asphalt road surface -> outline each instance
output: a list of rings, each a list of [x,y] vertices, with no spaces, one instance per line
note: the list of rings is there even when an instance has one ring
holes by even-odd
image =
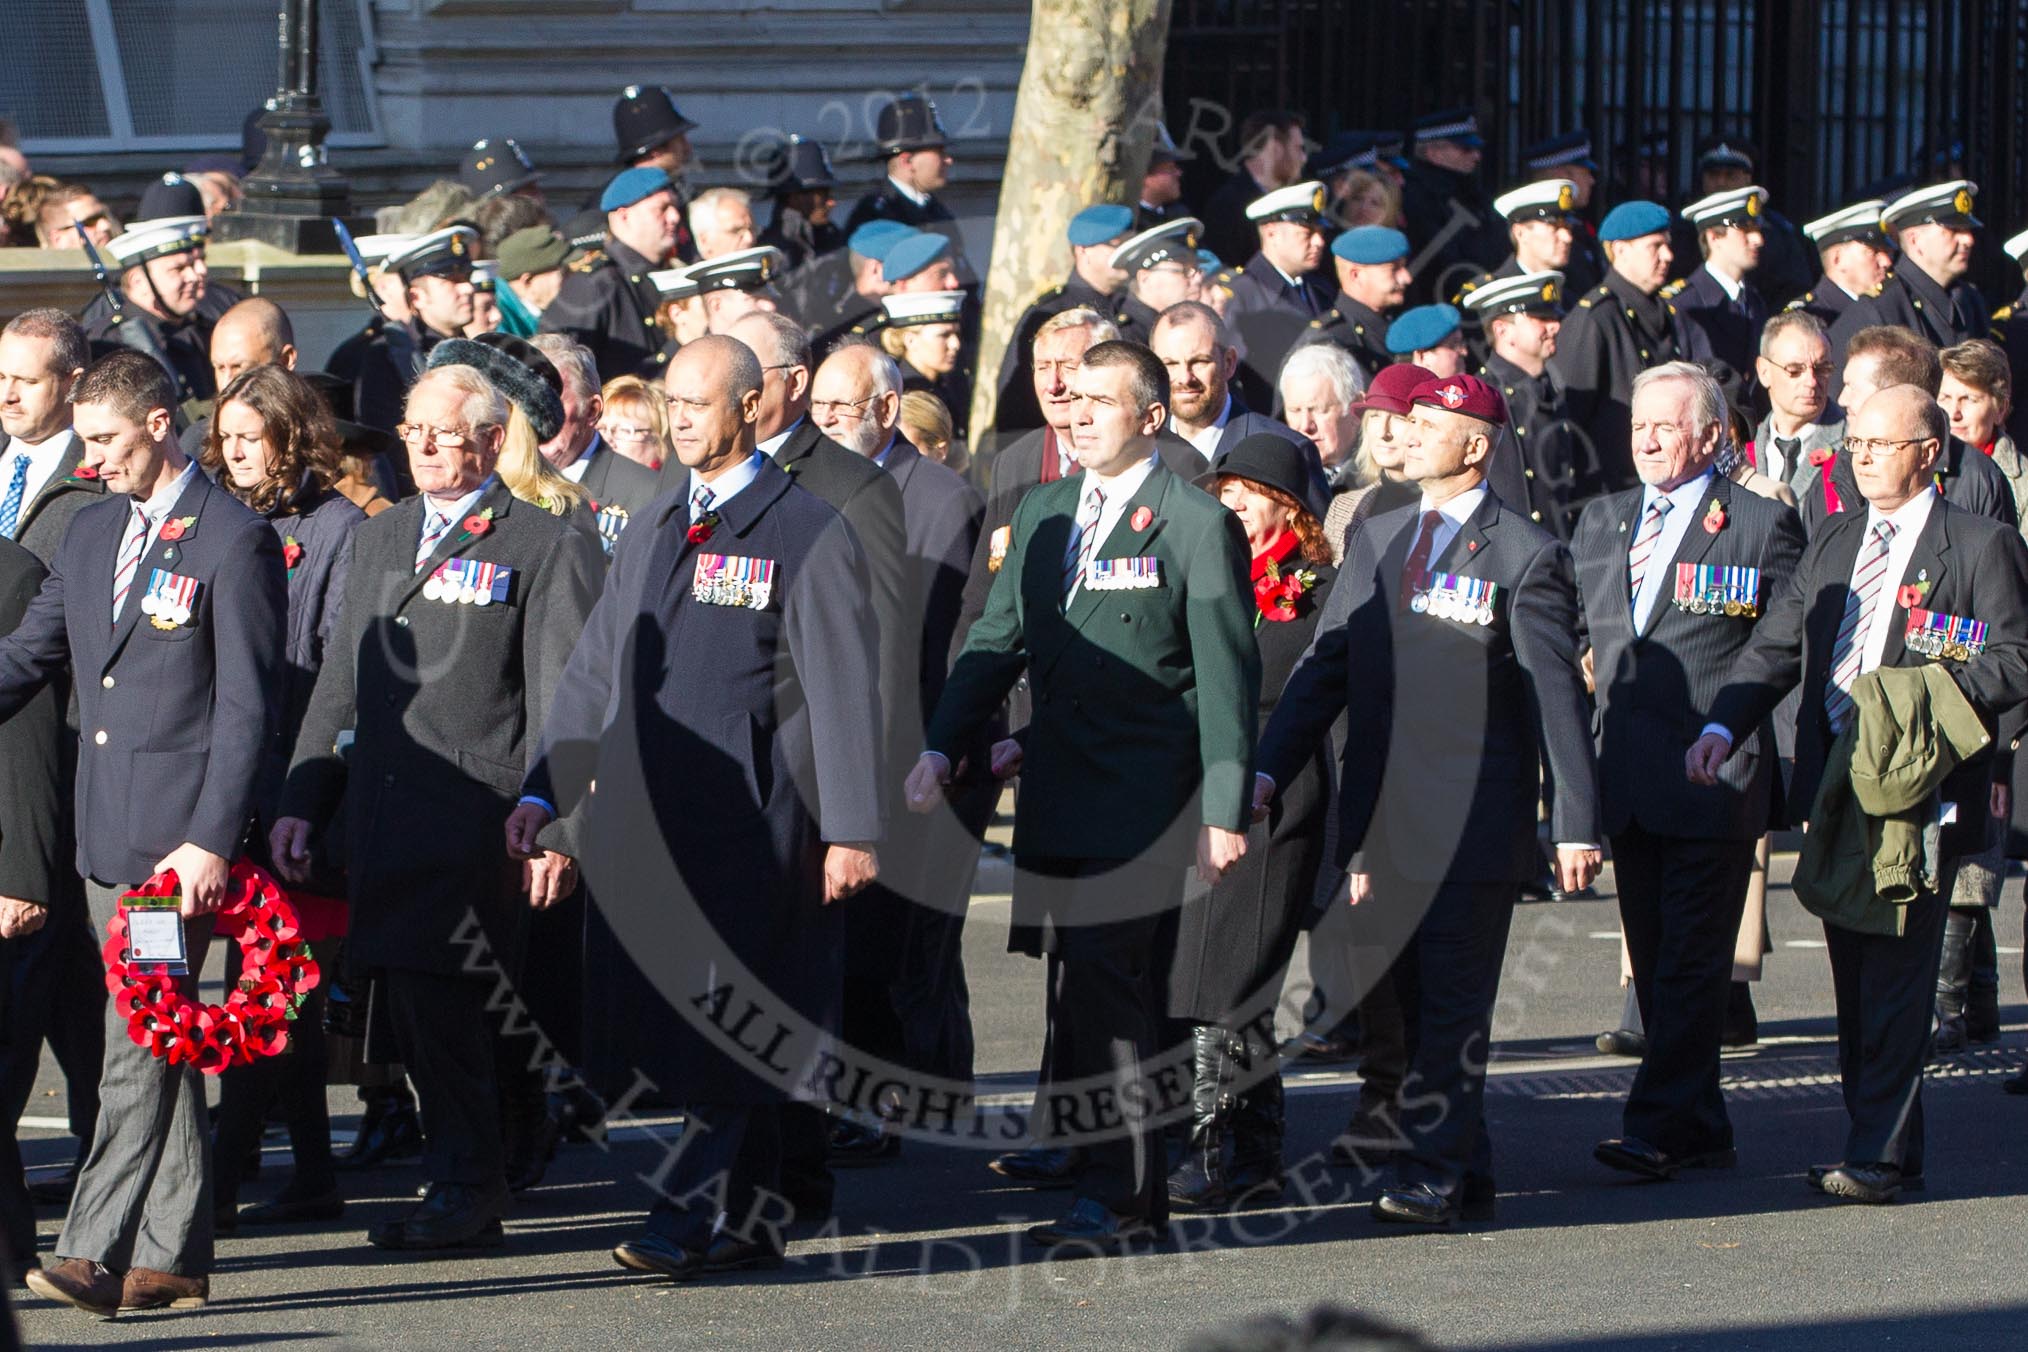
[[[608,1250],[635,1231],[660,1152],[652,1119],[599,1146],[567,1146],[541,1187],[517,1200],[505,1248],[481,1256],[391,1257],[363,1244],[365,1228],[408,1207],[418,1177],[412,1164],[346,1177],[352,1207],[338,1224],[222,1239],[208,1309],[129,1315],[107,1325],[28,1297],[17,1309],[28,1346],[162,1348],[836,1349],[1171,1349],[1242,1315],[1340,1303],[1416,1329],[1440,1348],[1796,1349],[2028,1346],[2028,1281],[2022,1270],[2028,1100],[2002,1095],[1999,1082],[2023,1057],[2021,881],[2010,881],[1999,919],[2006,1039],[1939,1066],[1928,1087],[1930,1190],[1881,1209],[1832,1206],[1802,1183],[1807,1165],[1837,1158],[1844,1128],[1832,1046],[1831,991],[1820,928],[1780,886],[1769,903],[1776,948],[1758,990],[1762,1044],[1725,1060],[1740,1167],[1665,1185],[1625,1181],[1590,1160],[1591,1144],[1614,1133],[1632,1063],[1598,1056],[1590,1037],[1617,1020],[1617,913],[1606,874],[1598,901],[1524,905],[1514,923],[1488,1108],[1498,1156],[1499,1216],[1496,1224],[1409,1235],[1370,1222],[1361,1178],[1323,1162],[1356,1083],[1344,1068],[1290,1073],[1290,1191],[1282,1206],[1229,1219],[1180,1221],[1169,1247],[1144,1257],[1048,1262],[1021,1237],[1024,1226],[1058,1215],[1066,1195],[1016,1189],[986,1170],[980,1150],[909,1143],[898,1161],[840,1174],[837,1222],[796,1239],[784,1270],[671,1285],[616,1268]],[[993,860],[982,870],[966,940],[984,1100],[1024,1101],[1040,1043],[1040,964],[1004,953],[1006,866]],[[61,1077],[46,1063],[24,1139],[37,1176],[68,1159]],[[255,1201],[287,1176],[286,1139],[272,1134],[265,1173],[244,1190]],[[349,1135],[358,1104],[344,1088],[331,1093],[337,1132]],[[45,1255],[62,1218],[50,1211],[41,1226]],[[1775,878],[1785,882],[1794,857],[1777,856]]]

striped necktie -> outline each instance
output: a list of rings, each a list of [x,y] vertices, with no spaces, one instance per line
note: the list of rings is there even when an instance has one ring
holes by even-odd
[[[1663,520],[1673,504],[1667,496],[1658,496],[1648,507],[1629,553],[1629,601],[1637,602],[1662,529]]]
[[[1870,622],[1885,581],[1891,542],[1897,530],[1893,523],[1883,520],[1875,525],[1857,561],[1842,620],[1832,650],[1830,679],[1825,692],[1825,708],[1833,733],[1843,730],[1852,708],[1851,687],[1861,673]]]
[[[25,488],[27,475],[30,468],[30,460],[26,452],[17,454],[11,475],[6,486],[4,497],[0,497],[0,538],[11,540],[15,539],[25,498]]]
[[[442,513],[432,504],[426,508],[426,521],[416,557],[415,567],[418,572],[425,566],[439,543],[448,532],[451,524],[451,516],[447,513]]]
[[[131,525],[116,561],[112,602],[112,623],[117,625],[126,598],[136,577],[147,539],[149,524],[147,515],[139,503],[134,503]]]
[[[1085,496],[1064,561],[1064,590],[1066,606],[1087,571],[1098,542],[1097,526],[1104,507],[1104,492],[1095,483]]]

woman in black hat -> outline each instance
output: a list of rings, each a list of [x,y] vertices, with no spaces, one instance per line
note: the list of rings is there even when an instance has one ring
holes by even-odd
[[[252,838],[257,853],[271,826],[290,752],[336,622],[353,531],[367,516],[333,486],[339,475],[340,440],[327,406],[310,382],[276,365],[248,368],[224,388],[199,459],[234,496],[268,518],[281,539],[288,579],[286,654],[279,733],[272,739],[255,808],[262,821]],[[222,1076],[214,1155],[214,1209],[220,1232],[251,1224],[333,1219],[343,1211],[332,1155],[325,1087],[324,988],[312,989],[293,1025],[290,1054],[227,1069]],[[239,1212],[236,1195],[249,1158],[257,1149],[267,1109],[279,1099],[286,1117],[294,1162],[293,1177],[274,1199]],[[305,939],[318,947],[344,933],[343,887],[334,880],[309,889],[290,889]],[[237,980],[238,951],[230,949],[227,986]]]
[[[1273,1013],[1297,936],[1309,917],[1324,846],[1330,780],[1326,748],[1321,746],[1311,764],[1292,783],[1267,821],[1252,826],[1244,858],[1208,891],[1193,884],[1183,903],[1170,982],[1169,1015],[1193,1023],[1194,1086],[1189,1150],[1167,1185],[1172,1205],[1195,1209],[1270,1202],[1281,1194],[1284,1112]],[[1309,472],[1296,446],[1277,435],[1259,434],[1245,438],[1199,482],[1237,514],[1251,543],[1256,635],[1262,661],[1260,724],[1264,728],[1284,684],[1311,640],[1336,571],[1321,524],[1307,506]]]

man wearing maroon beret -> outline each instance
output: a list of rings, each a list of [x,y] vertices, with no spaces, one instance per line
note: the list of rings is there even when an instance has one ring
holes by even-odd
[[[1577,647],[1578,603],[1568,547],[1488,488],[1483,477],[1506,412],[1498,391],[1474,376],[1425,380],[1411,395],[1404,469],[1420,490],[1417,503],[1375,515],[1354,537],[1309,653],[1293,673],[1259,744],[1255,807],[1262,814],[1342,712],[1350,722],[1342,760],[1338,864],[1351,870],[1350,900],[1361,912],[1362,941],[1398,954],[1390,971],[1406,1017],[1411,1071],[1401,1093],[1400,1147],[1372,1213],[1380,1221],[1430,1225],[1492,1218],[1495,1190],[1482,1102],[1494,1004],[1511,916],[1521,887],[1538,875],[1537,804],[1545,767],[1552,782],[1550,824],[1559,887],[1573,892],[1591,883],[1600,863],[1596,775]]]

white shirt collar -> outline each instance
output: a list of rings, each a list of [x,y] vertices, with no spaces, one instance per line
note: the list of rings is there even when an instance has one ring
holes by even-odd
[[[927,206],[931,200],[930,195],[895,179],[890,175],[888,180],[899,193],[918,206]]]
[[[600,436],[595,432],[593,437],[577,460],[559,471],[572,482],[581,484],[586,473],[595,456],[602,448]]]
[[[1728,278],[1725,274],[1707,263],[1704,270],[1715,279],[1731,301],[1737,301],[1742,293],[1744,284],[1743,279]]]
[[[4,453],[0,453],[0,496],[4,496],[13,476],[15,463],[25,460],[29,467],[24,483],[23,513],[55,475],[72,441],[73,431],[66,428],[41,443],[31,443],[17,437],[8,441]]]
[[[763,456],[757,447],[755,454],[723,472],[707,485],[700,478],[694,469],[689,472],[685,498],[686,504],[693,504],[699,486],[708,487],[712,494],[712,510],[719,510],[731,499],[750,485],[759,474],[763,461]],[[694,504],[689,509],[694,517]]]
[[[757,442],[757,450],[771,459],[776,458],[788,439],[807,418],[799,416],[795,421],[773,436]]]
[[[1426,493],[1422,495],[1418,509],[1418,516],[1433,509],[1443,515],[1452,526],[1460,527],[1477,512],[1487,493],[1487,486],[1483,482],[1455,495],[1442,504],[1432,504]]]
[[[1708,467],[1704,472],[1665,493],[1653,485],[1645,486],[1641,509],[1644,514],[1658,497],[1665,496],[1671,501],[1670,513],[1694,511],[1699,500],[1708,488],[1716,470]]]
[[[1892,513],[1884,513],[1869,504],[1868,511],[1868,528],[1869,532],[1883,520],[1889,521],[1896,527],[1896,539],[1911,538],[1925,526],[1937,496],[1934,485],[1926,487]]]
[[[136,504],[148,518],[152,529],[159,526],[179,500],[198,470],[197,462],[193,459],[188,461],[182,471],[172,480],[144,501],[136,499]]]
[[[1207,427],[1195,432],[1185,432],[1175,420],[1172,414],[1169,430],[1182,436],[1191,443],[1194,448],[1208,460],[1212,458],[1220,439],[1223,430],[1233,415],[1233,401],[1229,388],[1218,416]]]
[[[425,531],[431,514],[455,521],[470,513],[480,497],[497,481],[497,476],[489,475],[481,484],[452,503],[447,505],[434,497],[423,495]]]

